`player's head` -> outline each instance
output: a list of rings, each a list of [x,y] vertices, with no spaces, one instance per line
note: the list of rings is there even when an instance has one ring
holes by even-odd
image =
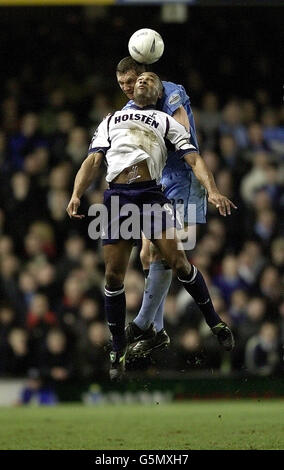
[[[147,66],[139,63],[135,61],[133,58],[129,56],[122,59],[118,64],[116,70],[116,74],[118,83],[120,87],[129,99],[133,99],[134,87],[138,76],[147,70]]]
[[[163,91],[163,86],[159,76],[152,72],[145,72],[141,74],[137,78],[134,88],[134,102],[140,106],[144,106],[158,103],[157,102],[158,98],[161,98]]]

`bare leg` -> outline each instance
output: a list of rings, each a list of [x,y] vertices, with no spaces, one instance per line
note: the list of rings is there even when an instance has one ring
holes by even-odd
[[[103,247],[103,254],[105,266],[105,275],[106,285],[110,288],[115,288],[119,287],[123,284],[130,256],[132,249],[132,243],[127,240],[120,240],[118,243],[105,245]]]
[[[191,266],[187,259],[185,254],[183,250],[178,249],[180,241],[176,229],[173,228],[166,231],[162,232],[160,239],[152,240],[156,247],[157,246],[161,253],[163,257],[166,261],[177,274],[179,278],[183,279],[189,275],[191,270]]]

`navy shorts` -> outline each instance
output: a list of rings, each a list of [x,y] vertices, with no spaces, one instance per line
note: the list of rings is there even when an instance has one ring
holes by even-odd
[[[141,239],[141,232],[150,240],[161,238],[161,233],[165,230],[176,226],[175,214],[172,206],[170,202],[162,192],[162,186],[157,184],[155,180],[126,184],[110,183],[109,188],[104,193],[104,204],[107,216],[103,223],[102,244],[114,244],[123,239],[130,240],[134,243]]]

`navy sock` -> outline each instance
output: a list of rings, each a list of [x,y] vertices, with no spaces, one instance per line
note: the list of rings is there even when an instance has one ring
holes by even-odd
[[[222,321],[218,314],[216,312],[213,305],[207,286],[203,277],[196,267],[192,265],[191,271],[188,276],[183,276],[183,279],[178,278],[182,283],[184,287],[187,291],[193,298],[197,304],[204,316],[207,324],[211,328],[215,326]]]
[[[125,328],[126,306],[126,300],[125,295],[124,286],[119,287],[121,288],[112,289],[106,286],[105,289],[105,313],[108,325],[112,336],[113,350],[117,352],[123,351],[126,346]]]

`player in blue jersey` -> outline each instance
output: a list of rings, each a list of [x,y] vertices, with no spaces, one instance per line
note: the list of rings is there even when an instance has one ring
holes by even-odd
[[[128,357],[141,355],[145,356],[155,350],[161,349],[169,344],[170,340],[164,328],[163,319],[164,304],[172,279],[172,271],[163,259],[159,251],[148,240],[144,239],[140,256],[146,280],[142,306],[136,318],[127,326],[126,331],[128,343]],[[206,223],[207,200],[218,208],[220,215],[225,216],[230,214],[230,208],[226,204],[226,198],[222,197],[216,186],[212,192],[207,195],[206,191],[195,176],[191,168],[182,158],[178,160],[176,152],[169,151],[166,165],[163,171],[161,182],[164,188],[164,195],[176,206],[183,203],[184,211],[182,215],[185,228],[193,225]],[[190,129],[190,139],[195,148],[199,151],[193,114],[190,105],[190,100],[183,86],[175,84],[171,82],[163,81],[163,94],[157,103],[157,109],[165,112],[174,118],[188,130]],[[130,101],[126,104],[125,110],[133,105],[134,86],[139,75],[146,71],[146,65],[136,63],[131,57],[126,57],[119,62],[116,71],[117,80],[120,87]],[[234,346],[234,338],[229,328],[213,310],[200,303],[199,307],[204,316],[207,323],[225,350],[232,350]],[[203,162],[204,179],[213,177],[210,171]],[[194,205],[196,211],[188,213],[188,205]],[[197,158],[201,158],[198,152],[196,154]]]

